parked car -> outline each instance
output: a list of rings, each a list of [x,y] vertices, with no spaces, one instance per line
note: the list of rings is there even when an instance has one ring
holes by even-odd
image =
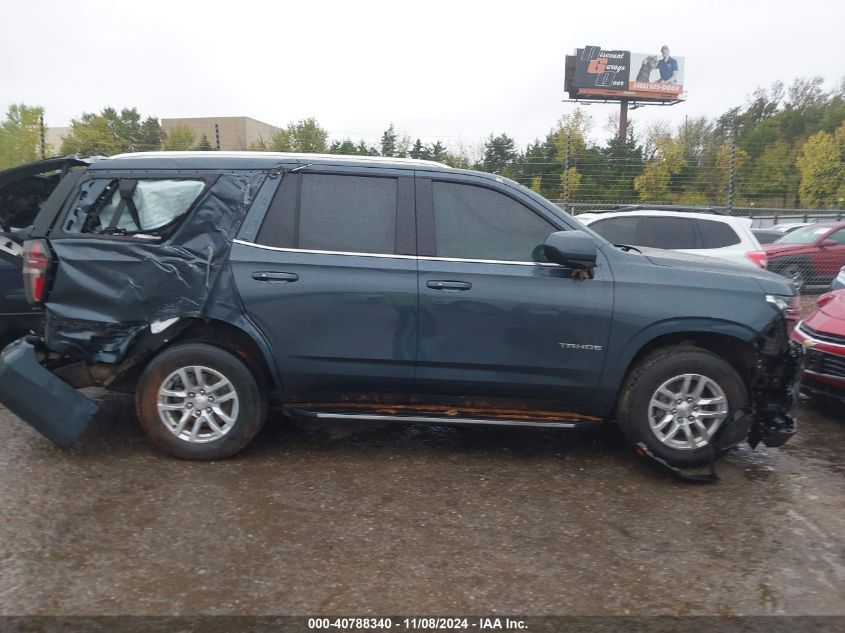
[[[845,222],[817,222],[789,233],[775,243],[763,245],[769,259],[769,269],[791,279],[794,285],[799,292],[809,285],[829,285],[845,263]]]
[[[48,318],[43,338],[28,336],[8,346],[0,357],[0,402],[59,445],[70,446],[84,430],[98,405],[73,388],[94,385],[133,392],[140,424],[155,445],[174,456],[190,459],[222,459],[243,449],[263,425],[271,399],[292,415],[335,420],[375,419],[417,423],[482,424],[568,428],[614,419],[638,449],[679,467],[705,464],[741,441],[779,446],[790,437],[800,347],[789,340],[786,321],[796,297],[784,278],[746,266],[650,248],[616,247],[531,190],[501,177],[416,160],[265,153],[162,153],[124,155],[97,161],[81,174],[64,199],[49,198],[25,243],[25,285],[30,301],[45,307]]]
[[[840,270],[837,276],[836,276],[831,284],[830,290],[845,289],[845,265]]]
[[[766,256],[751,229],[751,220],[747,218],[688,211],[637,209],[617,211],[581,213],[577,218],[612,243],[667,249],[712,257],[766,269]]]
[[[22,232],[32,225],[40,209],[69,169],[75,166],[87,165],[91,162],[73,157],[56,158],[0,171],[0,348],[31,330],[41,328],[42,312],[41,307],[31,305],[27,302],[23,286],[21,254]]]
[[[837,290],[818,297],[816,310],[798,324],[792,334],[793,338],[807,349],[801,390],[810,395],[829,397],[845,402],[845,290]]]
[[[800,223],[788,223],[778,224],[763,228],[752,228],[752,231],[760,244],[766,244],[775,242],[791,232],[810,224],[802,222]]]

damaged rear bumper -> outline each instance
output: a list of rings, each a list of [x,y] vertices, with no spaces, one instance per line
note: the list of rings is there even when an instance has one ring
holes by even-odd
[[[28,336],[10,344],[0,354],[0,402],[11,411],[61,448],[68,449],[77,441],[87,428],[91,419],[99,408],[97,404],[60,379],[39,363],[35,345]]]

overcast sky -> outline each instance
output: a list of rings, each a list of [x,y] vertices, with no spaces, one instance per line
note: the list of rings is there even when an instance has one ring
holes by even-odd
[[[756,86],[766,86],[779,79],[788,84],[796,76],[823,75],[832,88],[845,73],[845,3],[838,1],[709,1],[465,2],[461,0],[416,2],[317,1],[273,2],[203,0],[71,1],[2,2],[3,26],[0,47],[0,109],[16,101],[45,106],[47,125],[62,126],[84,111],[100,111],[104,106],[137,107],[142,114],[166,117],[246,115],[277,125],[313,115],[334,136],[375,141],[390,122],[413,138],[474,144],[493,132],[506,132],[522,144],[545,134],[573,105],[563,102],[564,56],[584,44],[656,54],[662,44],[686,59],[685,84],[689,101],[672,107],[649,107],[631,112],[635,127],[654,117],[682,122],[685,116],[715,115],[743,102]],[[595,117],[597,138],[614,106],[594,104],[586,110]]]

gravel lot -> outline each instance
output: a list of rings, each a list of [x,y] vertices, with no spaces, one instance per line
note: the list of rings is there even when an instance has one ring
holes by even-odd
[[[441,427],[308,427],[273,421],[243,456],[221,463],[184,463],[156,454],[135,425],[129,398],[95,391],[104,406],[82,443],[69,453],[61,452],[8,412],[0,409],[0,614],[345,614],[830,614],[845,615],[845,470],[840,452],[845,446],[844,410],[802,408],[799,435],[783,449],[739,450],[720,463],[718,485],[684,483],[635,458],[612,426],[587,432],[468,429]]]

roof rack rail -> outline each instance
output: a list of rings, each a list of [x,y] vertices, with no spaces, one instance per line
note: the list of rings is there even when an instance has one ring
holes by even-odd
[[[610,205],[596,209],[591,209],[584,212],[595,213],[604,213],[634,211],[646,210],[655,211],[671,211],[701,213],[707,213],[719,215],[727,215],[725,209],[717,207],[702,207],[678,205],[658,205],[636,204],[630,204],[628,205]]]

